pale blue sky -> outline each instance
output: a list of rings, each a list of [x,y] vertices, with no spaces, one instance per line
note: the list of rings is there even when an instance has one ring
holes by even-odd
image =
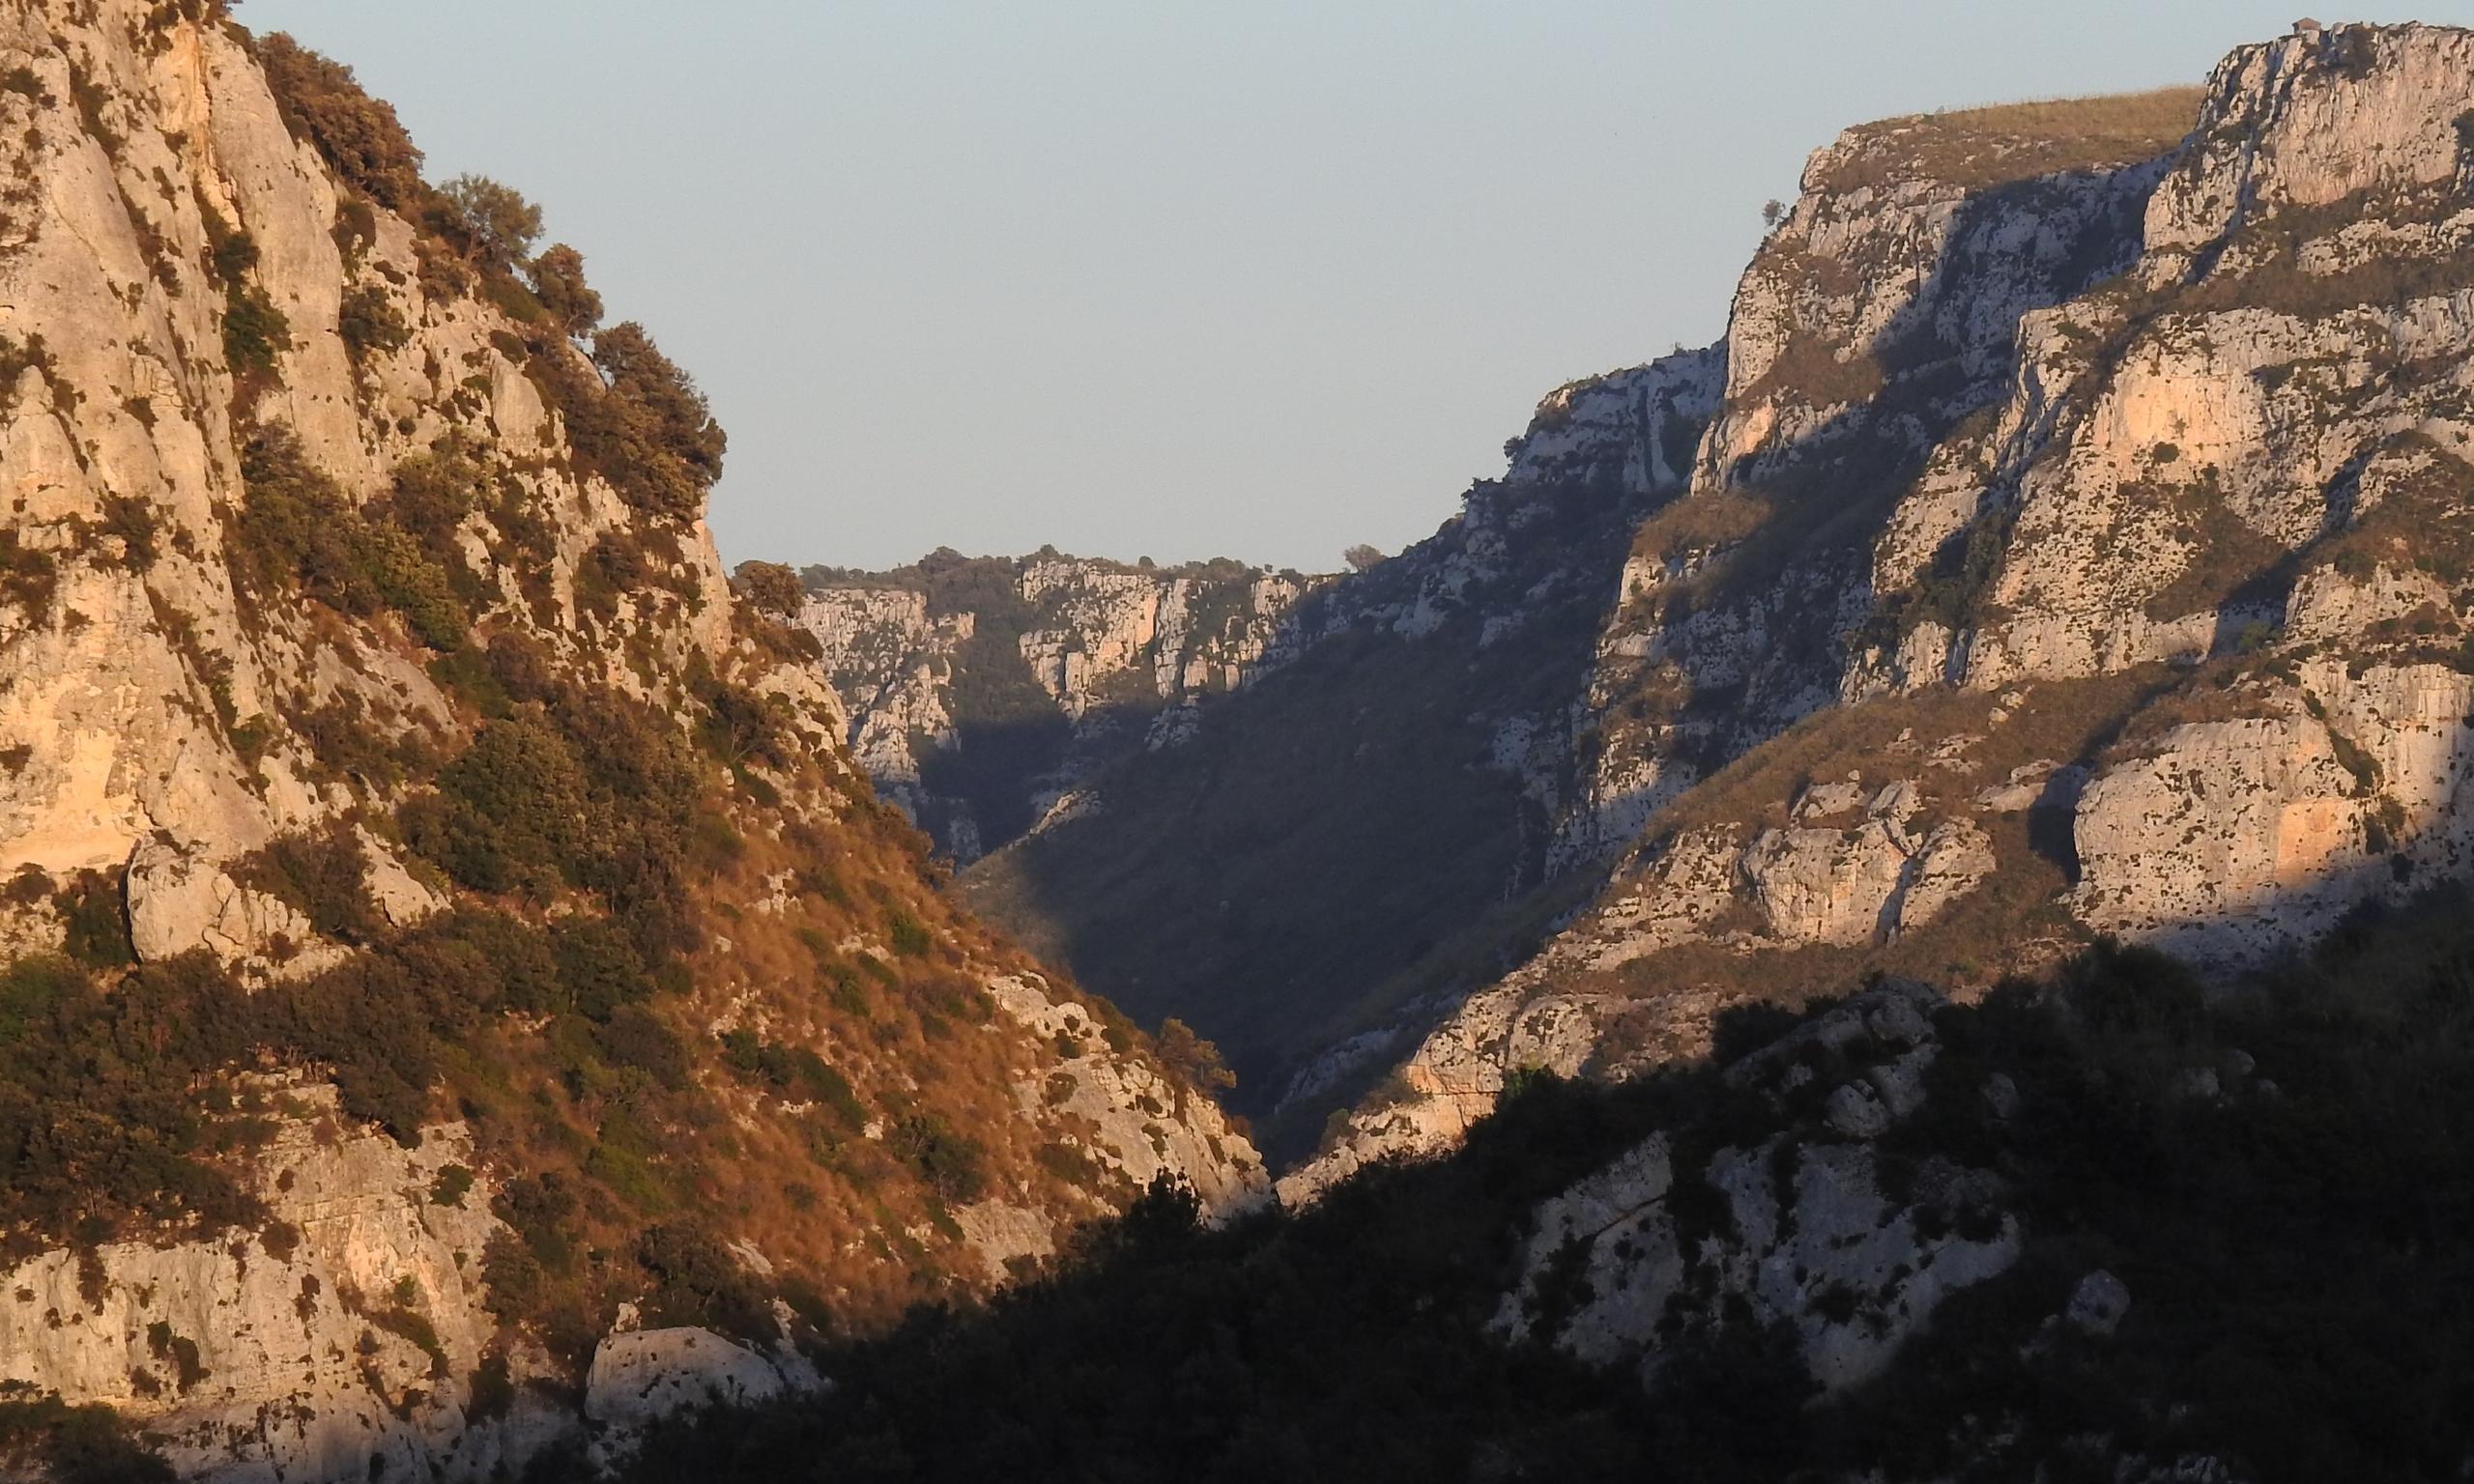
[[[1124,558],[1228,556],[1323,569],[1352,541],[1395,549],[1432,530],[1554,385],[1718,336],[1765,199],[1792,196],[1803,157],[1851,122],[1944,106],[2200,80],[2229,46],[2283,32],[2301,0],[2039,5],[1925,0],[1672,4],[1662,0],[244,0],[239,17],[336,55],[399,109],[439,178],[473,170],[513,184],[545,205],[553,234],[580,247],[616,318],[640,318],[706,388],[732,442],[711,516],[726,556],[882,567],[946,543],[975,554],[1059,548]],[[2424,19],[2465,20],[2463,4],[2429,7]]]

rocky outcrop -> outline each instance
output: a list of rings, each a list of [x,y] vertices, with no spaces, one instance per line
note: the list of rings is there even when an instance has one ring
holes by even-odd
[[[956,644],[974,637],[973,614],[948,614],[931,622],[925,593],[886,589],[828,589],[809,594],[797,619],[822,645],[823,663],[849,713],[850,753],[882,793],[923,826],[935,830],[940,821],[922,791],[918,748],[942,749],[955,745],[954,722],[941,697],[939,662],[949,663]],[[947,813],[938,842],[962,860],[980,853],[976,821]]]
[[[716,1406],[750,1407],[796,1393],[820,1389],[825,1384],[807,1360],[787,1347],[772,1355],[695,1326],[641,1329],[632,1308],[622,1308],[618,1326],[598,1344],[586,1381],[584,1416],[615,1439],[605,1451],[618,1455],[641,1431],[675,1413]]]
[[[366,1477],[364,1470],[481,1478],[532,1452],[566,1424],[527,1392],[482,1406],[475,1383],[486,1363],[502,1388],[552,1369],[537,1351],[498,1351],[477,1280],[481,1254],[502,1225],[489,1211],[492,1188],[461,1126],[437,1126],[412,1150],[378,1132],[351,1130],[337,1113],[331,1088],[272,1083],[257,1092],[279,1114],[252,1175],[276,1222],[252,1241],[106,1244],[88,1253],[55,1250],[0,1274],[0,1374],[85,1402],[103,1401],[164,1441],[163,1449],[184,1473],[222,1480]],[[450,1169],[473,1178],[462,1189],[441,1179]]]
[[[1506,482],[1515,484],[1567,483],[1613,485],[1641,496],[1677,489],[1688,479],[1707,420],[1715,408],[1725,375],[1725,346],[1674,355],[1654,363],[1568,384],[1541,399],[1527,430],[1506,445]]]
[[[1072,1156],[1092,1161],[1130,1189],[1147,1188],[1158,1177],[1184,1180],[1216,1220],[1259,1204],[1267,1193],[1258,1159],[1213,1103],[1144,1065],[1108,1056],[1105,1027],[1087,1006],[1056,993],[1033,975],[992,982],[991,988],[1003,1012],[1042,1038],[1074,1049],[1061,1070],[1037,1086],[1019,1084],[1014,1088],[1024,1117],[1063,1121],[1076,1130],[1063,1138]],[[1037,1252],[1039,1240],[1009,1232],[992,1238],[1021,1252]],[[996,1262],[1009,1255],[990,1247]]]
[[[1874,1142],[1925,1106],[1922,1075],[1937,1054],[1931,993],[1902,986],[1862,994],[1731,1070],[1730,1081],[1760,1096],[1787,1126],[1756,1145],[1720,1145],[1681,1169],[1675,1137],[1663,1130],[1536,1211],[1517,1289],[1505,1298],[1494,1326],[1511,1339],[1542,1339],[1594,1365],[1635,1364],[1654,1382],[1668,1353],[1711,1332],[1783,1325],[1794,1336],[1805,1368],[1825,1391],[1838,1391],[1877,1375],[1949,1294],[2000,1274],[2021,1255],[2019,1221],[2001,1210],[2002,1184],[1995,1174],[1934,1157],[1887,1185]],[[1838,1057],[1870,1067],[1824,1091],[1813,1068]],[[2110,1294],[2090,1295],[2088,1323],[2100,1317]]]
[[[882,792],[931,834],[944,853],[964,866],[1035,826],[1079,787],[1128,752],[1173,746],[1191,735],[1205,698],[1234,691],[1290,643],[1282,625],[1298,601],[1323,580],[1223,562],[1164,568],[1046,555],[1013,561],[940,554],[890,574],[860,574],[812,567],[798,622],[822,645],[821,665],[849,712],[851,752]]]
[[[2468,767],[2474,764],[2474,678],[2439,665],[2372,667],[2356,676],[2338,663],[2304,667],[2299,691],[2275,695],[2266,715],[2177,726],[2099,776],[2079,801],[2075,833],[2083,868],[2072,906],[2091,928],[2144,939],[2223,967],[2255,963],[2308,944],[2355,905],[2423,881],[2460,877],[2469,865]]]

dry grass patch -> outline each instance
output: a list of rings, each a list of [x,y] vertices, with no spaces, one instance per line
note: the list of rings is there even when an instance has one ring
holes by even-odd
[[[2194,128],[2206,89],[2199,86],[2176,86],[2143,92],[2077,99],[2037,100],[1895,118],[1864,126],[1853,131],[1868,148],[1844,162],[1817,186],[1834,191],[1878,186],[1899,179],[1929,179],[1964,186],[1987,186],[2064,172],[2114,168],[2154,157],[2175,147]]]

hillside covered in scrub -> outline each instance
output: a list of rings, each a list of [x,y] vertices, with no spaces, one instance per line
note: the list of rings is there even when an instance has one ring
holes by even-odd
[[[638,324],[608,324],[575,249],[540,242],[540,212],[514,189],[474,177],[433,185],[392,113],[333,61],[236,25],[216,4],[9,0],[0,6],[0,1468],[99,1449],[108,1408],[186,1474],[237,1478],[493,1477],[546,1452],[613,1451],[670,1407],[817,1385],[801,1347],[880,1327],[913,1303],[985,1292],[1167,1173],[1220,1207],[1251,1198],[1261,1167],[1206,1097],[1211,1049],[1190,1035],[1162,1046],[948,904],[926,841],[877,799],[843,746],[844,715],[791,615],[725,579],[700,516],[726,444],[694,383]]]
[[[2474,923],[2462,885],[2355,921],[2311,956],[2212,1006],[2190,969],[2151,951],[2106,946],[1962,1006],[1913,984],[1852,985],[1795,1013],[1747,1008],[1720,1016],[1712,1053],[1614,1084],[1526,1073],[1450,1156],[1369,1167],[1309,1207],[1210,1230],[1164,1192],[1061,1269],[964,1317],[926,1316],[825,1362],[850,1384],[820,1399],[716,1413],[654,1438],[634,1480],[1133,1479],[1971,1480],[2448,1480],[2474,1456]],[[1885,1086],[1902,1092],[1878,1123],[1850,1113]]]

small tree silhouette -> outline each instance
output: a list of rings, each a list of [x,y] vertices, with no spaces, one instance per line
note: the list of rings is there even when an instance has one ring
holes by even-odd
[[[504,271],[529,253],[543,230],[541,211],[516,190],[487,178],[467,174],[449,181],[439,194],[446,215],[440,225],[463,245],[467,260],[476,266]]]

